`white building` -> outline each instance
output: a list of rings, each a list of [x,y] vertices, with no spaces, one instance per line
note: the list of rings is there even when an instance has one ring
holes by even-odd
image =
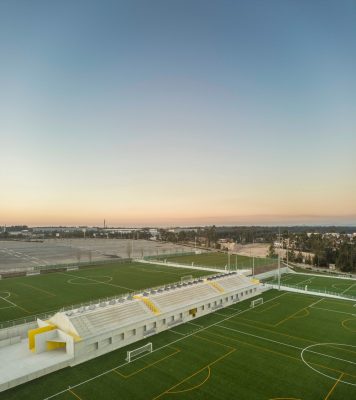
[[[261,287],[258,281],[246,277],[235,272],[231,272],[204,279],[197,279],[190,281],[148,290],[140,294],[121,297],[64,312],[58,312],[46,321],[39,320],[29,331],[26,325],[15,330],[9,327],[7,336],[0,332],[0,391],[10,388],[62,368],[75,365],[156,334],[238,302],[260,294]]]

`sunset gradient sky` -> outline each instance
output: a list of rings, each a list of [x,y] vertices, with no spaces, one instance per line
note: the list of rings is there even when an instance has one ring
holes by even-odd
[[[101,225],[105,217],[111,225],[272,224],[356,224],[356,2],[352,0],[270,0],[226,1],[198,0],[106,1],[74,0],[49,1],[1,0],[0,5],[0,141],[1,156],[0,177],[0,224],[57,225]]]

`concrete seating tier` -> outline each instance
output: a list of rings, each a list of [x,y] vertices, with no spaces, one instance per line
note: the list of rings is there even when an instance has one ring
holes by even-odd
[[[195,302],[216,296],[217,292],[210,286],[206,284],[200,284],[198,285],[189,286],[183,289],[178,289],[167,292],[160,294],[150,296],[151,300],[156,304],[157,304],[161,311],[165,311],[185,305],[190,303]]]
[[[217,281],[219,284],[221,286],[227,291],[234,289],[238,289],[240,287],[245,287],[251,285],[252,283],[250,279],[240,276],[235,276],[224,279],[221,279]]]
[[[126,324],[151,315],[149,311],[140,301],[134,301],[114,306],[109,306],[105,308],[101,308],[94,311],[69,318],[81,337],[86,337],[99,332],[106,331],[117,326]]]

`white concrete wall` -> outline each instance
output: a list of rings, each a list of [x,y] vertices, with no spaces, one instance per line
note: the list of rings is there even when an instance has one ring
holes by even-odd
[[[68,334],[60,330],[57,330],[59,338],[65,341],[66,343],[66,350],[67,354],[74,356],[74,338]]]
[[[8,346],[12,344],[19,343],[21,341],[21,337],[19,336],[14,336],[9,338],[1,340],[0,341],[0,347],[3,347]]]
[[[69,361],[65,361],[54,365],[47,367],[17,378],[15,379],[2,384],[0,384],[0,392],[1,392],[19,385],[30,381],[40,377],[56,371],[67,367],[69,366]]]
[[[62,329],[67,333],[79,336],[78,332],[76,330],[68,318],[63,317],[63,314],[58,312],[59,313],[57,313],[49,319],[49,322],[57,326],[61,326]]]
[[[217,295],[207,300],[202,301],[161,314],[136,323],[130,324],[123,327],[88,338],[74,344],[74,358],[71,363],[71,367],[104,354],[136,342],[145,339],[144,330],[144,326],[147,326],[147,331],[155,325],[156,334],[184,323],[214,312],[213,308],[216,301],[219,307],[221,299],[222,301],[221,306],[224,308],[236,303],[236,293],[239,297],[238,301],[242,301],[261,294],[263,286],[254,284],[249,286]],[[174,325],[167,325],[173,315],[176,321],[180,320],[180,314],[182,314],[182,320]],[[197,307],[197,312],[196,317],[189,316],[189,310]],[[135,328],[136,334],[131,334]],[[207,306],[210,302],[210,307]],[[124,337],[122,340],[122,333]]]
[[[14,337],[20,336],[23,339],[27,338],[28,330],[38,328],[38,325],[36,321],[32,322],[14,326],[12,327],[0,329],[0,340],[8,339]]]
[[[47,351],[47,340],[51,340],[57,337],[58,335],[57,329],[41,333],[35,335],[35,353],[41,353]]]

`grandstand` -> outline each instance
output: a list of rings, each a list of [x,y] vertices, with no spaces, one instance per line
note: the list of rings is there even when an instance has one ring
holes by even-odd
[[[1,391],[67,366],[73,366],[98,356],[128,345],[158,333],[233,304],[260,294],[262,287],[259,283],[235,272],[230,272],[217,275],[203,279],[199,278],[188,281],[146,290],[139,294],[121,297],[64,312],[58,312],[46,321],[38,320],[38,328],[29,330],[26,338],[24,329],[22,335],[6,338],[7,342],[1,341],[0,356],[3,362],[0,368],[0,391]],[[14,359],[14,354],[20,353],[27,357],[26,368],[20,369],[21,377],[18,368],[11,368],[19,361]]]

